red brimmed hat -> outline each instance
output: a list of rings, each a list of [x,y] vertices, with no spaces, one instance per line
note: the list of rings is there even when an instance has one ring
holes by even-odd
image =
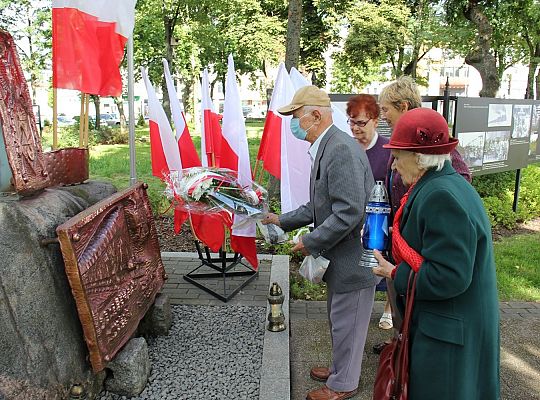
[[[383,145],[384,148],[397,149],[411,151],[426,154],[448,154],[458,145],[458,139],[449,137],[449,128],[445,119],[437,112],[431,109],[425,108],[417,108],[404,113],[397,123],[394,129],[388,144]]]

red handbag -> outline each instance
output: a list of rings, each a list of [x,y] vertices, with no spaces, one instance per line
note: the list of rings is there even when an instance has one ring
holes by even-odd
[[[417,274],[414,274],[412,285],[408,284],[406,307],[401,331],[397,338],[394,337],[389,345],[385,346],[380,355],[379,364],[374,385],[373,400],[407,400],[408,398],[409,357],[409,334],[410,320],[413,306]],[[409,284],[410,282],[412,273],[409,277]]]

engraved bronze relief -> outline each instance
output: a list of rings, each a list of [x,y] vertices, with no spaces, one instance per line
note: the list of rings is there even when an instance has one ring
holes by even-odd
[[[44,158],[49,178],[49,186],[68,185],[81,183],[89,179],[89,158],[88,149],[84,148],[65,148],[57,150],[43,153]]]
[[[10,34],[0,29],[0,122],[5,143],[8,161],[12,170],[12,175],[13,184],[17,192],[22,195],[27,195],[49,186],[49,178],[43,158],[41,142],[37,129],[28,87],[26,83],[13,40]]]
[[[76,303],[94,372],[101,371],[129,339],[137,328],[139,322],[155,299],[164,282],[165,272],[161,258],[157,235],[150,206],[144,184],[139,183],[94,205],[58,227],[57,232],[59,238],[66,271]]]

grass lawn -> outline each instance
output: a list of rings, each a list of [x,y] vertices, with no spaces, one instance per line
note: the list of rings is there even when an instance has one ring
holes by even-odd
[[[530,301],[540,301],[540,232],[532,234],[524,234],[507,237],[498,242],[494,243],[499,294],[500,300],[507,301],[513,300]]]
[[[526,235],[518,235],[507,237],[494,244],[495,249],[500,300],[540,301],[540,253],[538,249],[540,242],[540,233]],[[92,179],[98,179],[112,182],[119,190],[129,186],[129,145],[97,145],[90,148],[90,174]],[[149,187],[148,193],[155,213],[165,212],[168,208],[168,201],[163,197],[164,184],[158,179],[151,175],[149,132],[147,128],[137,128],[136,155],[136,171],[138,180],[148,183]],[[324,300],[326,296],[326,290],[324,286],[311,284],[303,279],[293,272],[291,278],[291,293],[294,298],[300,298],[316,300]],[[252,166],[255,161],[263,126],[261,122],[248,124],[248,142]],[[200,148],[200,137],[194,136],[195,147]],[[378,294],[377,299],[382,300],[385,294]]]

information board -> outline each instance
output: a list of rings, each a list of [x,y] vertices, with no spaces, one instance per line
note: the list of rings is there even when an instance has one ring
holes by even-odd
[[[473,174],[478,175],[521,169],[526,167],[532,157],[531,151],[532,147],[533,131],[537,132],[534,141],[534,153],[536,158],[536,149],[538,133],[538,117],[540,102],[533,100],[503,99],[491,98],[458,98],[457,101],[454,134],[460,141],[458,149]]]

